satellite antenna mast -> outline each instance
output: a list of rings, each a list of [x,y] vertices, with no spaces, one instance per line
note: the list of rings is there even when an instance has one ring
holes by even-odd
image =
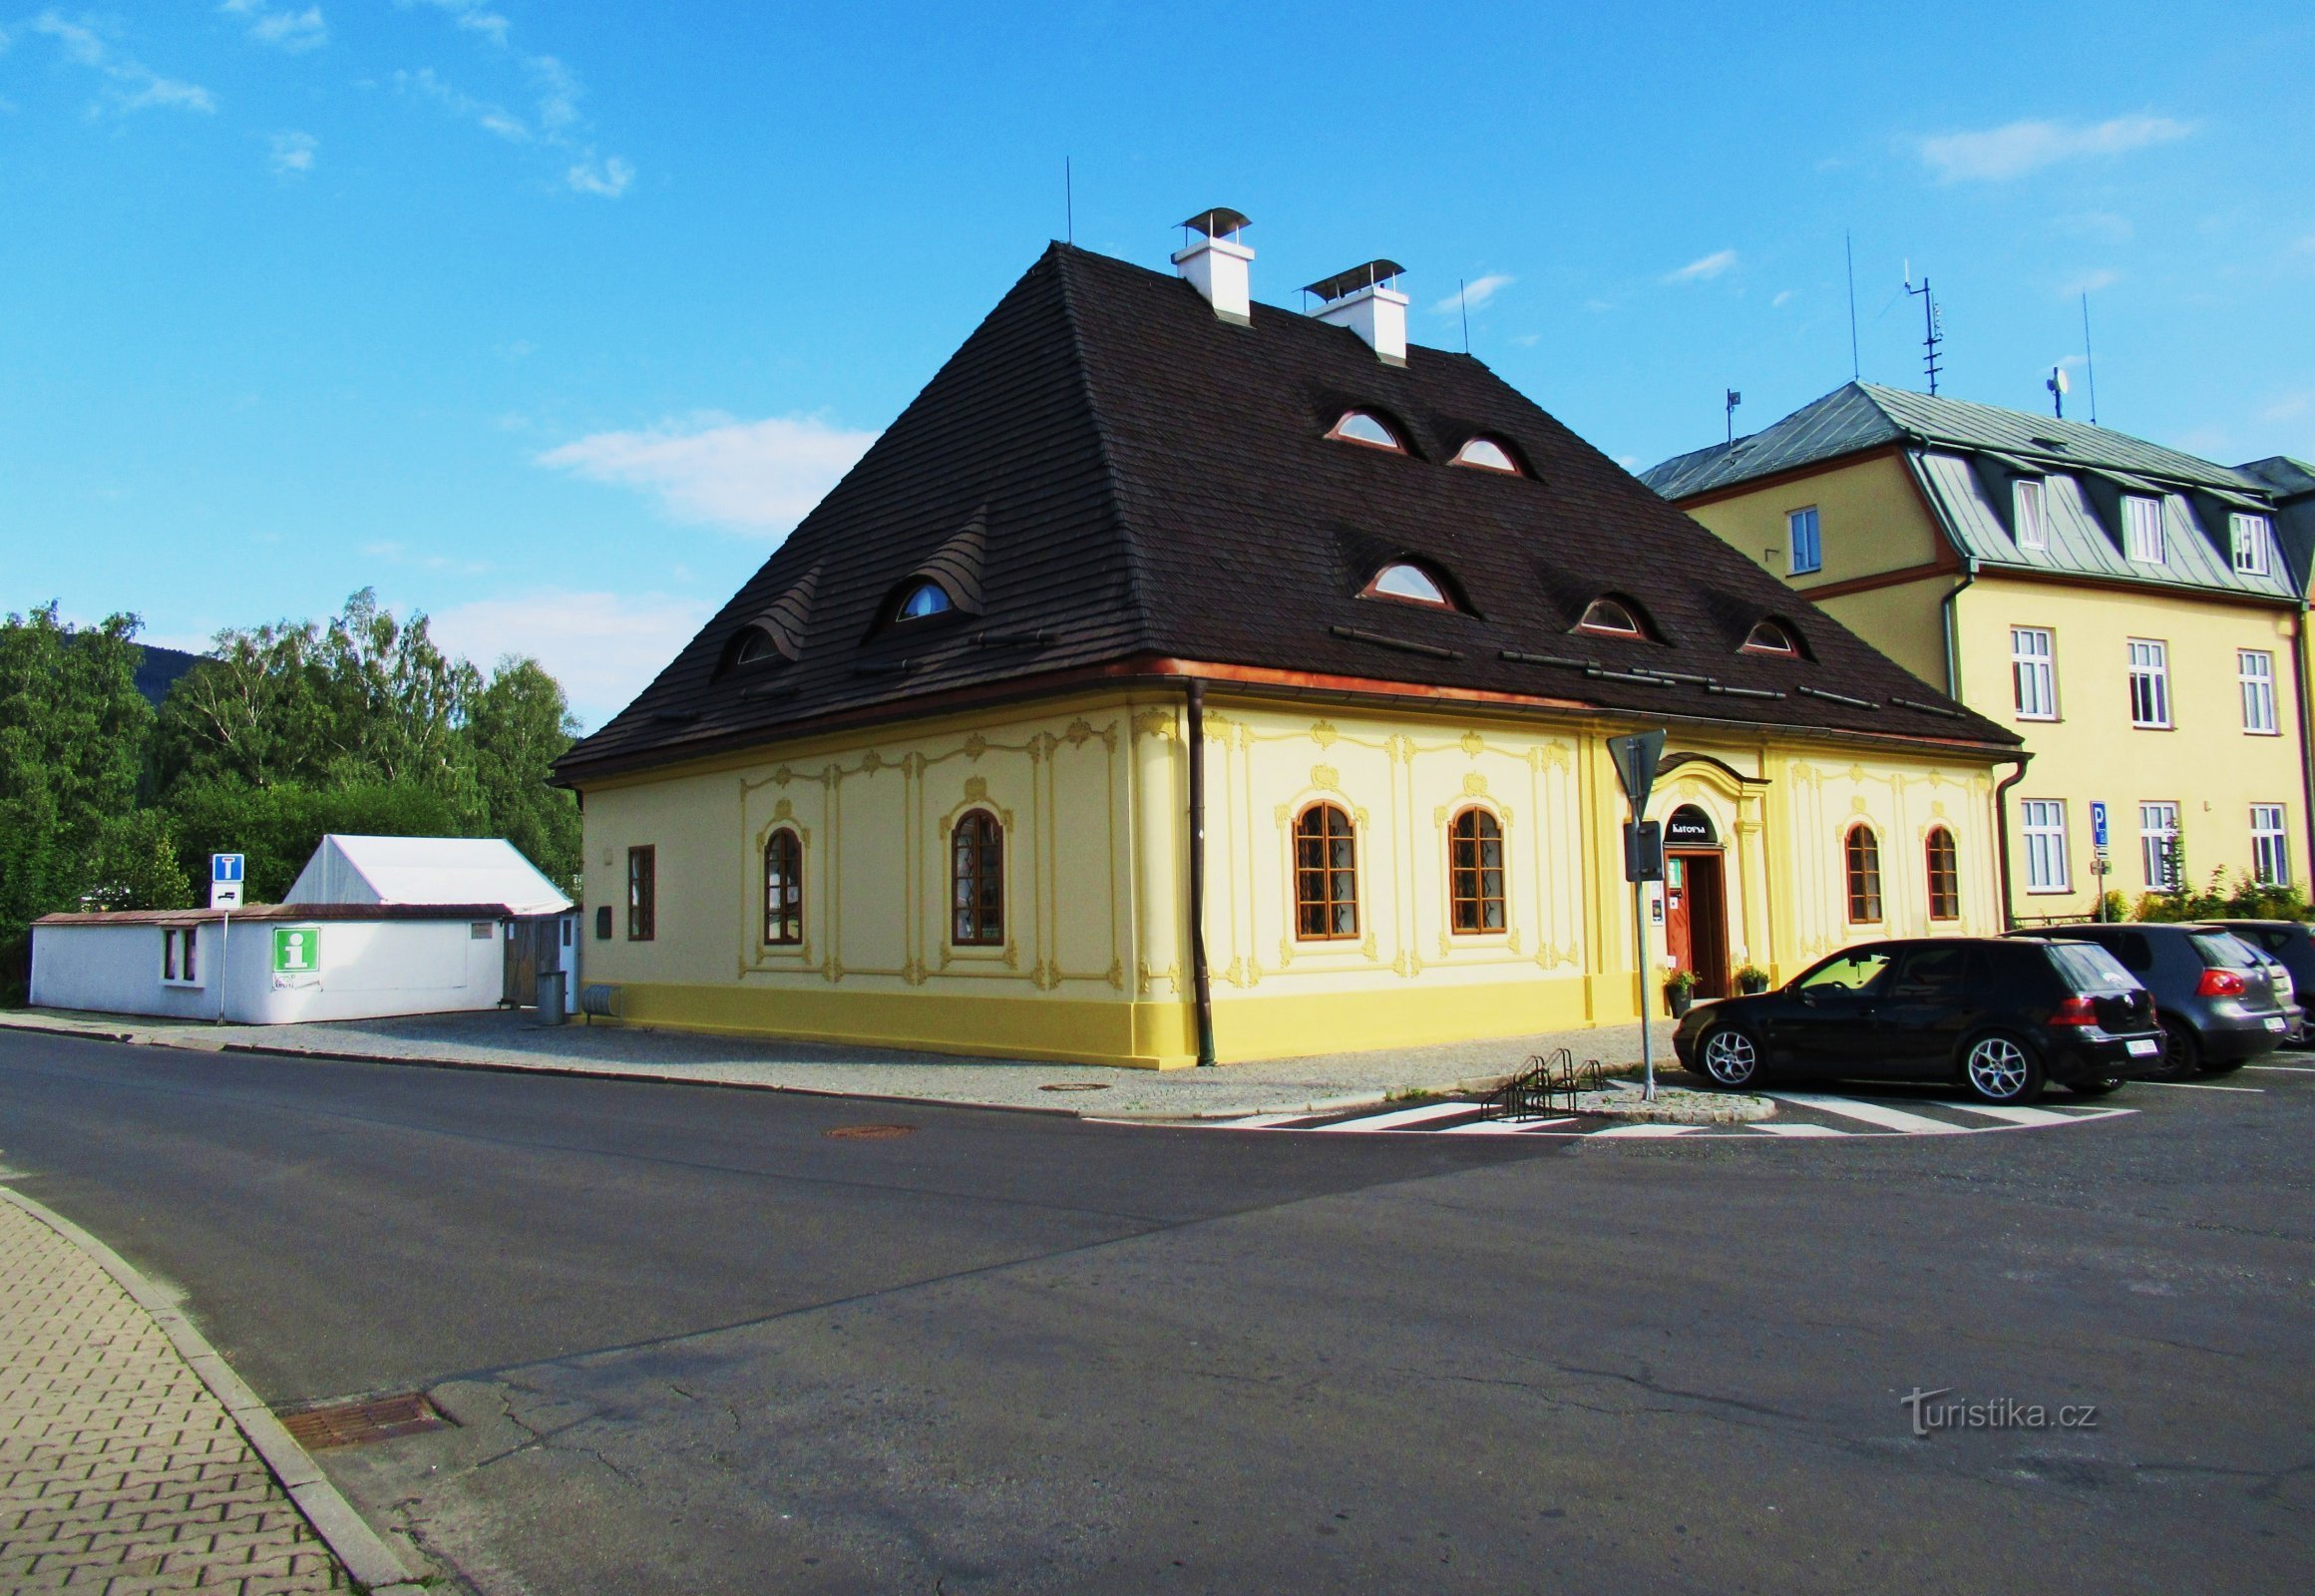
[[[2052,395],[2054,404],[2054,414],[2057,419],[2064,419],[2063,405],[2065,396],[2070,392],[2070,381],[2063,364],[2052,368],[2050,376],[2045,380],[2045,386]]]
[[[1071,158],[1064,156],[1065,235],[1066,241],[1073,246],[1073,177],[1071,167]]]
[[[2088,310],[2087,291],[2082,293],[2082,308],[2085,342],[2086,375],[2088,382],[2091,424],[2096,426],[2098,422],[2095,381],[2095,366],[2091,350],[2090,318]]]
[[[1464,279],[1458,277],[1458,307],[1461,317],[1463,340],[1463,351],[1467,356],[1470,351],[1470,343],[1466,289]]]
[[[1945,338],[1942,329],[1942,312],[1935,299],[1927,274],[1917,288],[1910,282],[1909,259],[1906,264],[1905,292],[1923,297],[1925,317],[1925,366],[1929,395],[1936,396],[1938,389],[1938,379],[1941,373],[1940,346]]]
[[[1853,243],[1850,232],[1844,228],[1844,252],[1847,276],[1849,321],[1852,349],[1852,381],[1861,380],[1861,363],[1858,352],[1858,340],[1854,286]]]
[[[1742,397],[1739,391],[1728,388],[1725,392],[1725,405],[1727,424],[1727,441],[1733,445],[1733,421],[1734,411],[1742,403]]]

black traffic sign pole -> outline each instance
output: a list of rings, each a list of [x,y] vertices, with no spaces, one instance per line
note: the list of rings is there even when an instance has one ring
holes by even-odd
[[[1625,830],[1626,879],[1632,884],[1635,942],[1644,1072],[1644,1101],[1656,1101],[1651,1025],[1645,882],[1663,879],[1662,828],[1642,819],[1668,733],[1657,730],[1608,739],[1608,750],[1633,815]]]

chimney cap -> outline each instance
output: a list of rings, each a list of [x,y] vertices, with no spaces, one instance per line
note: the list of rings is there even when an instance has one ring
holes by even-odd
[[[1405,269],[1394,261],[1378,258],[1326,278],[1307,286],[1304,291],[1330,301],[1344,297],[1355,291],[1384,283],[1402,274]]]
[[[1210,237],[1219,237],[1236,232],[1251,224],[1250,219],[1242,212],[1230,207],[1217,206],[1198,213],[1184,220],[1180,225]]]

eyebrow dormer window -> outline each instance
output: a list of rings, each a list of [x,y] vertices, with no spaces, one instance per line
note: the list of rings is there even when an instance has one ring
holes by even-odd
[[[911,588],[904,596],[895,611],[896,622],[924,618],[953,610],[954,603],[944,589],[936,583],[922,582]]]
[[[774,638],[763,626],[751,624],[743,629],[731,657],[733,665],[743,665],[783,657]]]
[[[1525,475],[1506,448],[1495,440],[1482,436],[1475,436],[1464,443],[1449,464],[1513,475]]]
[[[1372,413],[1364,410],[1351,410],[1344,414],[1327,435],[1331,439],[1350,442],[1401,454],[1407,453],[1405,445],[1392,428]]]
[[[1593,601],[1587,608],[1578,624],[1578,630],[1630,638],[1641,638],[1646,635],[1634,612],[1623,602],[1608,598]]]
[[[1768,620],[1761,620],[1752,627],[1741,645],[1742,650],[1786,656],[1797,656],[1798,649],[1791,633],[1778,623]]]
[[[1451,609],[1456,607],[1439,579],[1418,565],[1408,562],[1394,562],[1381,568],[1361,593],[1361,597],[1387,598],[1436,608]]]

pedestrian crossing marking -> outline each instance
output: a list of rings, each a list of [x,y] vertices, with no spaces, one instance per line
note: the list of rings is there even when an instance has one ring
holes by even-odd
[[[2136,1108],[2071,1103],[2054,1108],[1911,1097],[1906,1108],[1884,1101],[1816,1093],[1772,1091],[1763,1093],[1789,1109],[1847,1123],[1823,1123],[1804,1118],[1679,1124],[1604,1120],[1606,1116],[1571,1114],[1531,1119],[1489,1118],[1485,1103],[1473,1100],[1442,1100],[1362,1114],[1354,1110],[1276,1112],[1203,1123],[1195,1128],[1397,1135],[1529,1136],[1544,1140],[1602,1136],[1629,1139],[1665,1139],[1703,1134],[1712,1137],[1805,1139],[1971,1134],[2051,1127],[2137,1113]],[[1958,1116],[1948,1120],[1917,1109]]]
[[[1746,1127],[1751,1131],[1785,1137],[1811,1137],[1846,1136],[1852,1133],[1834,1127],[1799,1123],[1781,1123],[1753,1122]]]
[[[1973,1103],[1960,1103],[1952,1106],[1962,1111],[1982,1115],[2017,1125],[2043,1125],[2073,1122],[2078,1116],[2044,1108]]]
[[[1770,1092],[1764,1094],[1778,1101],[1911,1134],[1966,1134],[1966,1127],[1877,1103],[1813,1094]]]
[[[1438,1118],[1467,1116],[1478,1111],[1479,1105],[1468,1101],[1453,1101],[1427,1104],[1348,1121],[1341,1121],[1311,1128],[1330,1131],[1364,1132],[1395,1130]]]
[[[1573,1123],[1573,1115],[1549,1119],[1521,1121],[1483,1120],[1472,1123],[1441,1127],[1438,1134],[1524,1134],[1547,1127]]]
[[[1649,1123],[1639,1123],[1612,1127],[1593,1134],[1602,1137],[1650,1138],[1688,1135],[1704,1129],[1702,1125]]]

